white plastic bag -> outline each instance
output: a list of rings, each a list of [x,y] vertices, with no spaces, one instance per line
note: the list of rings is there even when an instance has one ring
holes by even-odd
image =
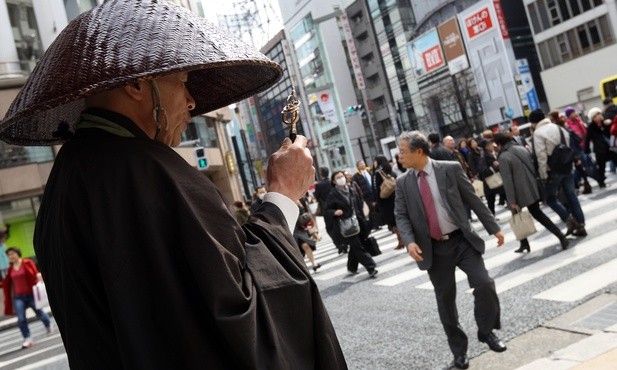
[[[33,291],[34,301],[36,309],[41,309],[49,305],[48,300],[48,298],[44,282],[40,282],[33,286]]]

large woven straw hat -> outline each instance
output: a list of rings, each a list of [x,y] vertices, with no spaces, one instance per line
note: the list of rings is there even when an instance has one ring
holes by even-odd
[[[31,74],[0,124],[0,139],[12,144],[27,145],[49,145],[65,141],[67,128],[71,131],[81,112],[85,108],[84,97],[129,84],[141,78],[152,78],[183,71],[189,71],[187,87],[197,104],[191,115],[203,114],[256,94],[275,83],[282,74],[281,67],[231,35],[185,9],[160,0],[115,0],[104,4],[80,15],[66,27],[48,49]]]

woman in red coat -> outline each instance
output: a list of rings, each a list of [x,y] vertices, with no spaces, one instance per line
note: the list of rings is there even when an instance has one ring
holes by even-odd
[[[33,286],[42,281],[42,277],[33,261],[26,258],[21,259],[21,252],[19,248],[15,247],[9,247],[6,252],[11,265],[6,276],[3,281],[3,286],[5,301],[5,315],[17,315],[18,319],[18,325],[24,338],[22,348],[30,348],[33,344],[26,317],[26,309],[29,307],[33,309],[46,328],[49,335],[52,331],[51,322],[48,316],[43,310],[35,308],[33,292]]]

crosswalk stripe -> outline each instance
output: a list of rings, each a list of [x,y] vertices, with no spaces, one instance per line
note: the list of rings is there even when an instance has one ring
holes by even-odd
[[[485,265],[488,270],[504,265],[509,262],[513,261],[521,257],[519,254],[511,253],[501,253],[500,255],[485,259]],[[535,253],[550,247],[560,247],[560,245],[553,234],[547,233],[548,234],[538,239],[531,239],[532,243],[532,252]],[[587,226],[590,228],[604,224],[606,220],[606,215],[601,214],[599,215],[587,220]],[[455,277],[457,283],[466,279],[466,275],[461,270],[457,269]],[[433,290],[433,285],[429,282],[418,286],[415,288]]]
[[[319,272],[313,275],[313,279],[318,280],[327,280],[348,274],[346,266],[347,262],[347,255],[341,259],[323,266]],[[387,266],[390,264],[382,265],[378,264],[384,260],[390,258],[391,255],[396,254],[401,251],[394,251],[393,248],[387,248],[390,250],[386,250],[383,245],[379,246],[383,248],[382,254],[374,258],[374,259],[378,266],[379,271],[388,271],[402,266],[412,261],[403,261],[399,260],[392,262],[393,266]],[[338,267],[341,265],[345,265],[345,267],[324,274],[323,271],[334,267]],[[396,246],[396,242],[391,244]]]
[[[586,272],[578,276],[560,284],[533,296],[534,299],[539,299],[566,302],[573,302],[580,299],[617,281],[617,275],[615,272],[617,269],[617,258],[613,260]]]
[[[28,358],[42,353],[47,352],[59,347],[63,347],[63,343],[59,343],[36,351],[30,352],[25,355],[14,358],[10,360],[0,362],[0,367],[9,365],[23,360]]]
[[[501,293],[525,283],[576,261],[613,246],[615,238],[617,238],[617,229],[608,233],[603,234],[580,243],[574,248],[549,257],[500,277],[495,280],[497,293]],[[471,293],[473,289],[469,289],[465,292]]]
[[[380,276],[380,278],[372,284],[380,286],[396,286],[424,275],[425,271],[419,270],[412,259],[403,251],[396,251],[401,254],[396,260],[384,265],[378,264],[378,270],[383,273],[395,270],[408,265],[405,270],[395,275],[384,278]],[[520,258],[528,258],[514,253],[510,250],[497,252],[497,245],[489,239],[487,243],[486,251],[498,253],[486,259],[485,263],[488,270],[494,269]],[[559,243],[554,236],[538,224],[539,233],[531,238],[532,246],[532,253],[536,253],[551,247],[559,247]],[[316,274],[312,276],[317,280],[327,280],[347,274],[346,265],[347,259],[345,255],[335,255],[341,259],[330,262],[323,266],[333,265],[328,268],[332,270],[326,274]],[[385,253],[374,260],[393,257],[389,250],[394,248],[397,242],[395,236],[386,230],[381,230],[371,235],[377,238],[381,249]],[[591,213],[606,207],[606,211],[612,211],[614,207],[611,203],[617,200],[617,193],[590,203],[582,203],[584,213]],[[496,214],[501,220],[499,222],[508,242],[515,239],[508,222],[504,220],[505,216],[509,218],[510,212],[505,209],[498,209]],[[586,221],[587,229],[600,226],[613,219],[607,219],[605,211],[601,214]],[[558,226],[562,223],[557,214],[544,205],[543,209]],[[490,238],[480,222],[475,222],[471,225],[480,234],[484,233],[484,237]],[[365,279],[363,272],[359,275],[344,277],[345,281]],[[465,280],[466,276],[462,271],[457,270],[456,275],[457,282]],[[576,249],[580,249],[595,239],[590,239],[578,243]],[[416,286],[421,289],[432,289],[432,284],[429,282]],[[577,258],[568,263],[577,262]],[[570,250],[560,253],[571,252]],[[606,238],[601,240],[610,240]]]
[[[68,360],[68,358],[67,354],[61,354],[33,363],[28,365],[17,369],[15,370],[29,370],[40,369],[52,364],[59,362],[63,360]]]

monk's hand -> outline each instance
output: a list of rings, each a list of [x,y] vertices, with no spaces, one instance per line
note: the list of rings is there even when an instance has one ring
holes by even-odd
[[[279,150],[271,155],[268,162],[267,175],[268,191],[278,192],[295,201],[305,195],[308,188],[314,181],[315,175],[315,169],[313,166],[313,160],[307,145],[308,142],[305,136],[297,135],[293,144],[289,138],[285,138]]]
[[[418,262],[423,261],[422,252],[421,248],[415,243],[411,243],[407,245],[407,249],[409,254],[414,260]]]
[[[493,235],[497,238],[497,246],[500,247],[504,245],[505,237],[502,231],[499,231]]]

